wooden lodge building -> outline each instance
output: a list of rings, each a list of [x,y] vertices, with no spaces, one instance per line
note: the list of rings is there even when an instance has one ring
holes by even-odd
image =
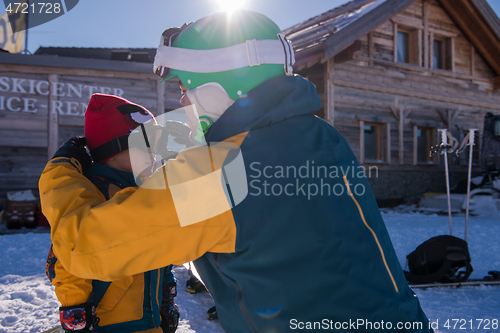
[[[472,127],[482,131],[484,115],[488,112],[500,113],[500,21],[484,0],[355,0],[285,30],[288,37],[293,41],[296,54],[295,71],[316,84],[324,104],[318,114],[343,134],[366,169],[376,167],[378,174],[372,172],[370,180],[378,200],[400,199],[405,200],[419,198],[426,191],[445,191],[443,161],[438,158],[428,159],[430,146],[438,143],[437,128],[448,128],[457,139]],[[118,95],[144,106],[157,115],[180,107],[178,81],[161,83],[151,70],[155,49],[119,49],[40,48],[35,55],[0,53],[0,201],[4,200],[8,191],[31,189],[37,194],[38,179],[46,163],[60,145],[74,135],[83,135],[84,112],[91,94],[98,92]],[[466,158],[451,160],[452,184],[466,177]],[[476,146],[476,161],[480,153]]]
[[[460,141],[471,127],[478,129],[474,151],[475,172],[480,172],[479,159],[484,116],[488,112],[500,114],[500,21],[484,0],[355,0],[283,31],[293,42],[296,58],[295,71],[316,84],[322,98],[323,106],[318,115],[334,126],[347,140],[366,170],[377,167],[378,175],[372,173],[370,179],[375,195],[379,201],[394,199],[417,199],[425,192],[445,192],[444,158],[429,158],[430,147],[440,143],[437,129],[446,128]],[[460,158],[451,158],[450,165],[452,187],[466,178],[468,153],[463,153]]]
[[[0,204],[6,197],[6,192],[30,189],[37,195],[39,177],[46,163],[55,152],[59,146],[75,135],[83,135],[84,115],[90,96],[94,93],[114,94],[144,106],[156,115],[162,114],[166,111],[179,108],[180,90],[176,81],[162,83],[152,71],[152,64],[156,49],[127,50],[64,48],[40,48],[35,55],[0,53]]]

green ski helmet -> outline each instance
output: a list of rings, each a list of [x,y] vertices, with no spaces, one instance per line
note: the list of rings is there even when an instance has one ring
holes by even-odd
[[[233,100],[246,95],[248,91],[258,86],[269,79],[285,75],[293,75],[292,66],[295,61],[291,42],[287,40],[277,25],[267,17],[259,13],[246,10],[241,10],[230,13],[224,12],[210,15],[180,28],[172,28],[165,30],[156,54],[153,71],[165,80],[178,77],[187,88],[192,89],[209,82],[218,82]]]

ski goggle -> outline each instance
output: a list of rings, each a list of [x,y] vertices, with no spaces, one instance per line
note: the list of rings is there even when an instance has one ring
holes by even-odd
[[[179,34],[189,25],[185,23],[180,28],[176,27],[169,28],[164,31],[160,39],[160,45],[167,46],[167,47],[171,46],[176,39]],[[158,75],[164,79],[170,74],[170,68],[163,66],[157,66],[155,63],[153,67],[153,72]]]
[[[172,44],[178,36],[188,25],[184,25],[180,28],[172,28],[165,30],[162,36],[159,47],[157,49],[153,66],[153,72],[158,75],[164,80],[171,78],[176,75],[171,73],[171,69],[189,72],[200,73],[212,73],[238,69],[249,66],[249,67],[258,66],[264,64],[279,64],[284,65],[284,71],[286,75],[293,75],[293,65],[295,61],[292,42],[287,39],[283,33],[277,34],[278,39],[248,40],[242,43],[221,48],[201,50],[173,47]]]

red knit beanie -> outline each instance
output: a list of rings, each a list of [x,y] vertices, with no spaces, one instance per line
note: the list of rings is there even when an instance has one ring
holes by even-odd
[[[152,119],[155,124],[155,118],[150,111],[143,107],[118,96],[99,94],[93,94],[90,99],[88,106],[85,113],[85,124],[84,129],[87,145],[91,153],[97,148],[108,143],[114,139],[128,136],[132,131],[142,124],[149,123]],[[106,153],[103,155],[101,151],[99,160],[94,161],[101,163],[120,152],[128,149],[128,144],[111,154]]]

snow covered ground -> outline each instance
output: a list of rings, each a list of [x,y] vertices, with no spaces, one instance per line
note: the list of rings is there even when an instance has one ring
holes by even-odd
[[[45,260],[50,244],[50,237],[48,233],[0,235],[0,333],[35,333],[42,332],[58,324],[58,302],[51,286],[44,274]],[[420,299],[422,307],[438,332],[500,332],[500,286],[447,288],[415,290]],[[448,217],[390,210],[385,210],[383,215],[401,264],[404,268],[406,255],[415,249],[419,244],[436,235],[449,234]],[[482,278],[490,270],[500,270],[500,217],[471,217],[469,221],[468,241],[474,270],[470,278]],[[181,313],[181,323],[177,332],[182,333],[200,332],[207,333],[216,333],[223,332],[217,320],[209,322],[206,318],[206,311],[214,304],[207,293],[192,295],[182,290],[189,275],[185,267],[175,267],[174,273],[179,281],[179,291],[177,299]],[[453,216],[453,225],[454,235],[463,238],[464,234],[465,216],[462,214]]]

